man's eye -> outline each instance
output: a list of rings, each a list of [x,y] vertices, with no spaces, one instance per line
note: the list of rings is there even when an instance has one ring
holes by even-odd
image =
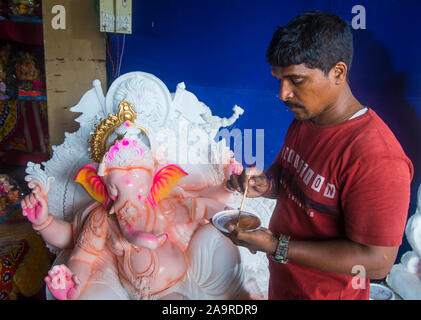
[[[302,84],[302,83],[305,81],[301,79],[299,80],[291,80],[293,84],[297,86]]]

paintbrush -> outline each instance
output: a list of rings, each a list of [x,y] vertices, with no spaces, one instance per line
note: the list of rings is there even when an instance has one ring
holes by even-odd
[[[253,168],[253,164],[252,166],[251,164],[248,175],[247,176],[247,182],[243,195],[239,210],[237,222],[237,228],[238,228],[240,220],[240,216],[243,209],[244,204],[248,188],[249,182],[251,175],[251,168]]]

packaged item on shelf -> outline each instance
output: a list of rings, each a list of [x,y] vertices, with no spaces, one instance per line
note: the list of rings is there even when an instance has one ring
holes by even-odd
[[[8,214],[13,211],[20,206],[20,201],[23,194],[20,187],[17,183],[13,178],[6,174],[0,174],[0,223],[7,218]]]
[[[38,64],[34,55],[26,51],[21,51],[16,62],[16,71],[18,82],[18,93],[19,97],[26,97],[43,96],[45,92],[44,88],[45,86]]]
[[[9,3],[9,8],[12,14],[15,15],[34,15],[35,11],[34,13],[36,7],[39,6],[39,1],[31,0],[10,0]]]
[[[9,0],[9,15],[12,20],[23,21],[33,21],[34,18],[38,18],[40,14],[40,0]]]
[[[4,45],[0,44],[0,100],[5,100],[9,98],[7,94],[7,87],[6,83],[8,66],[10,51],[10,47],[9,43]]]

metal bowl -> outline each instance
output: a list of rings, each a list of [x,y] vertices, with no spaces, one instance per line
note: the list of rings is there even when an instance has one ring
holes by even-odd
[[[239,214],[239,210],[234,209],[232,210],[227,210],[216,213],[212,218],[212,222],[215,227],[219,230],[226,233],[230,233],[230,231],[224,227],[226,224],[231,221],[234,223],[237,223],[238,216]],[[242,231],[247,232],[251,232],[260,229],[261,225],[261,221],[259,217],[254,214],[248,212],[242,211],[241,212],[240,218],[240,222],[241,224],[241,219],[246,218],[252,218],[258,220],[258,224],[255,228],[246,230],[242,230]]]

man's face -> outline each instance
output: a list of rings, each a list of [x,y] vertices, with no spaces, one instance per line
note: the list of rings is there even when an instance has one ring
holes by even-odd
[[[332,71],[326,76],[322,70],[318,69],[312,69],[308,68],[303,64],[298,65],[292,65],[287,67],[271,66],[271,72],[273,76],[279,80],[281,84],[280,89],[280,98],[290,109],[297,120],[307,120],[314,119],[333,106],[337,99],[339,87],[335,85],[335,79]]]

